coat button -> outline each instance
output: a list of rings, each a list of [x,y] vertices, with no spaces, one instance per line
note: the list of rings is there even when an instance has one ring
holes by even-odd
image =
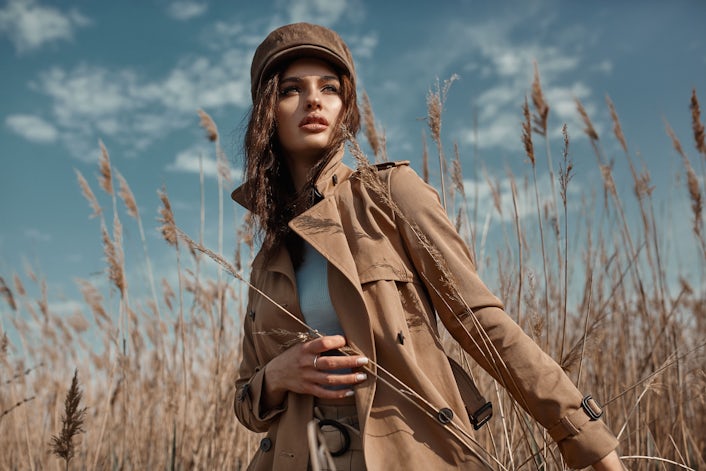
[[[260,449],[264,452],[268,452],[272,447],[272,443],[271,439],[266,437],[261,440],[260,445]]]
[[[451,422],[453,418],[453,411],[449,408],[443,408],[439,410],[437,418],[438,418],[439,422],[443,424],[447,424]]]

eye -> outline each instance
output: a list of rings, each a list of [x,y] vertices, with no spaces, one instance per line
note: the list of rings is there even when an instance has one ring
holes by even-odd
[[[339,86],[335,84],[327,84],[322,87],[322,92],[327,93],[334,94],[338,94],[339,92]]]
[[[291,85],[293,86],[288,86],[283,88],[279,91],[280,96],[291,96],[299,93],[300,91],[299,87],[297,86]]]

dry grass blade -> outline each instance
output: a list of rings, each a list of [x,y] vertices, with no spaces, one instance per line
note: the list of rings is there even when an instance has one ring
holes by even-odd
[[[123,201],[127,209],[128,214],[133,218],[138,219],[139,213],[135,198],[127,182],[123,176],[117,171],[116,177],[118,181],[119,185],[119,195]]]
[[[428,184],[429,182],[429,161],[428,148],[426,140],[426,136],[424,130],[422,130],[422,143],[423,147],[422,154],[422,177],[424,182]]]
[[[583,105],[577,97],[575,101],[577,108],[577,110],[579,113],[585,126],[583,132],[593,141],[598,141],[599,137]]]
[[[11,291],[5,282],[4,278],[0,276],[0,294],[6,301],[13,311],[17,311],[17,306],[14,299],[13,295]]]
[[[691,95],[690,106],[692,117],[692,126],[696,148],[702,154],[706,157],[706,141],[704,125],[701,123],[699,102],[697,97],[695,88],[694,88]]]
[[[22,282],[17,274],[13,274],[13,282],[15,289],[15,290],[19,296],[24,296],[26,295],[26,291]]]
[[[160,230],[165,241],[174,247],[178,247],[178,242],[177,231],[175,223],[174,216],[168,196],[164,188],[158,192],[158,193],[163,206],[159,209],[160,216],[159,220],[162,224]]]
[[[377,162],[381,159],[382,153],[382,143],[375,124],[375,119],[371,103],[367,94],[365,92],[362,97],[363,118],[365,135],[370,145]]]
[[[563,155],[564,160],[563,164],[560,164],[559,174],[560,188],[560,194],[564,205],[567,205],[567,196],[568,184],[573,176],[572,172],[573,168],[573,162],[568,158],[569,138],[566,124],[564,124],[562,128],[562,134],[564,142]]]
[[[111,240],[110,236],[104,223],[101,228],[105,256],[108,264],[108,274],[109,278],[118,289],[123,297],[124,296],[126,287],[126,281],[123,269],[122,256],[122,251],[118,243],[120,240]],[[120,239],[120,222],[116,220],[115,233],[116,239]]]
[[[99,160],[99,166],[100,176],[99,183],[102,189],[109,195],[113,195],[113,191],[112,174],[109,154],[107,150],[102,141],[99,141],[99,144],[101,152],[101,156]]]
[[[1,424],[3,418],[14,410],[20,407],[24,404],[29,402],[35,399],[35,396],[31,396],[23,399],[14,404],[6,410],[2,411],[0,414],[0,422]]]
[[[536,112],[533,116],[534,126],[534,131],[543,136],[546,136],[547,132],[547,125],[549,110],[549,106],[545,101],[541,85],[537,62],[535,60],[534,65],[534,77],[532,85],[532,99]]]
[[[2,337],[0,340],[0,359],[5,359],[9,346],[9,339],[6,332],[3,332]]]
[[[696,471],[695,469],[690,467],[668,459],[650,456],[638,455],[631,455],[627,456],[621,456],[620,459],[623,460],[639,460],[654,461],[660,463],[665,463],[670,464],[689,471]]]
[[[454,147],[454,158],[452,161],[452,181],[454,184],[456,191],[465,198],[465,191],[463,179],[463,173],[458,145],[455,142]]]
[[[522,125],[522,140],[525,150],[525,152],[533,167],[535,164],[535,157],[534,150],[531,133],[532,133],[532,128],[531,117],[527,98],[525,96],[525,100],[522,108],[523,112],[524,119]]]
[[[87,200],[93,211],[93,213],[88,217],[92,218],[98,216],[102,213],[102,209],[88,183],[79,170],[75,170],[79,184],[79,185],[84,196]]]
[[[85,280],[78,279],[77,282],[85,302],[91,309],[96,319],[100,319],[108,323],[110,322],[110,318],[106,312],[102,304],[103,298],[101,294],[95,286],[89,282]]]
[[[606,102],[609,108],[610,113],[613,124],[613,129],[614,133],[620,144],[624,152],[628,153],[627,145],[617,113],[617,112],[613,103],[609,96],[606,96]]]
[[[212,142],[219,140],[219,135],[217,127],[215,123],[208,113],[201,109],[198,109],[198,114],[200,118],[200,126],[205,130],[207,138]]]
[[[676,135],[666,120],[665,121],[666,131],[672,141],[673,146],[682,159],[686,171],[687,179],[687,188],[691,202],[692,212],[694,216],[694,222],[693,229],[696,235],[700,237],[702,233],[703,211],[703,198],[697,175],[684,151],[680,142]]]
[[[79,408],[82,397],[82,392],[79,386],[77,374],[77,370],[75,370],[71,385],[65,399],[64,410],[62,418],[62,429],[60,433],[51,437],[51,452],[64,460],[68,471],[69,462],[73,457],[75,453],[75,449],[74,438],[79,434],[85,431],[83,427],[85,418],[86,408]]]

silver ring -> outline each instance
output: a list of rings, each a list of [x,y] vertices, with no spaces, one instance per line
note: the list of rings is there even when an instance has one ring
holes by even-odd
[[[313,367],[315,370],[319,368],[317,368],[317,363],[319,356],[319,354],[316,354],[313,361]]]

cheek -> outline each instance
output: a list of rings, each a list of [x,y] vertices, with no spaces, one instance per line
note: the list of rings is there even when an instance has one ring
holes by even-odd
[[[342,118],[344,113],[344,109],[342,101],[339,99],[332,107],[333,112],[334,110],[335,116],[335,120],[339,123]]]

